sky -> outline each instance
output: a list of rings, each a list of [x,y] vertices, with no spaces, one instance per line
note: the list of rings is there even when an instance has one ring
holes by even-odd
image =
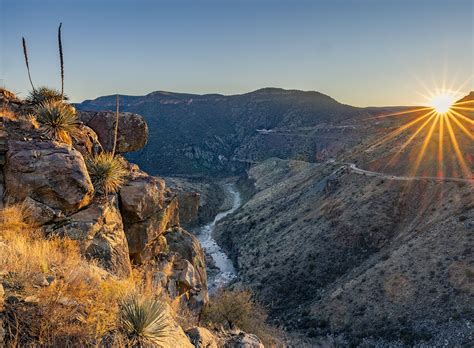
[[[35,84],[60,88],[59,60],[57,48],[57,27],[61,21],[65,62],[65,91],[74,102],[112,94],[142,95],[158,90],[203,94],[208,93],[239,94],[265,87],[278,87],[290,89],[315,90],[327,94],[344,103],[361,106],[418,105],[423,102],[427,93],[447,83],[446,87],[459,90],[462,95],[474,89],[474,37],[473,24],[474,0],[200,0],[0,0],[0,84],[24,98],[30,89],[21,46],[22,35],[27,39],[32,78]]]

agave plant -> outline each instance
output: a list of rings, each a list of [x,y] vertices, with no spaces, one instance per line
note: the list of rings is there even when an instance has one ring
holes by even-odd
[[[121,305],[121,322],[124,329],[132,340],[134,344],[143,345],[149,344],[158,345],[165,343],[170,336],[172,331],[172,323],[165,303],[156,300],[150,297],[141,297],[137,295],[133,295]]]
[[[26,99],[27,103],[34,105],[38,105],[50,101],[67,101],[68,97],[65,95],[63,96],[60,91],[53,88],[43,86],[32,90],[29,94]]]
[[[78,121],[75,109],[71,106],[60,101],[45,101],[36,108],[36,119],[46,136],[51,139],[61,141],[65,143],[71,144],[71,136],[77,131]]]
[[[104,152],[87,159],[86,164],[92,183],[97,193],[104,194],[115,192],[124,184],[125,178],[128,173],[123,160],[121,157],[115,156],[112,153]]]

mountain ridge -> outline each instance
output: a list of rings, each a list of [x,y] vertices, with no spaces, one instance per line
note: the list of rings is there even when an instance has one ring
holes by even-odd
[[[354,134],[342,137],[339,129],[324,133],[315,129],[316,136],[301,135],[298,128],[303,127],[318,127],[322,124],[337,124],[370,116],[367,110],[340,103],[330,96],[314,91],[289,90],[269,87],[238,95],[205,94],[203,95],[157,91],[141,96],[120,96],[120,110],[133,112],[144,116],[150,127],[149,144],[142,150],[128,157],[154,174],[171,175],[230,175],[242,173],[248,164],[274,156],[285,158],[303,157],[311,161],[319,159],[322,153],[333,154],[339,151],[341,147],[352,146],[355,139]],[[116,96],[112,95],[85,101],[76,105],[79,110],[98,111],[115,110]],[[270,134],[261,132],[272,129],[285,130]]]

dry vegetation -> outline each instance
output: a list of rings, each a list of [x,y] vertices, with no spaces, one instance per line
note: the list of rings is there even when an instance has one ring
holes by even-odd
[[[221,290],[211,297],[209,305],[205,309],[203,313],[202,320],[207,326],[212,328],[219,327],[232,330],[239,329],[246,332],[255,334],[261,339],[265,346],[272,347],[278,345],[281,333],[275,328],[267,324],[267,314],[265,309],[259,303],[255,301],[252,292],[248,290]]]
[[[40,231],[28,226],[22,218],[24,211],[20,206],[10,206],[0,212],[0,260],[1,278],[6,292],[4,325],[7,335],[7,345],[12,346],[22,346],[26,344],[33,344],[53,346],[79,345],[95,345],[105,338],[117,345],[127,341],[127,336],[121,321],[121,308],[128,303],[132,295],[139,299],[144,293],[139,273],[125,280],[116,279],[87,261],[80,255],[78,247],[72,240],[57,238],[45,239]]]

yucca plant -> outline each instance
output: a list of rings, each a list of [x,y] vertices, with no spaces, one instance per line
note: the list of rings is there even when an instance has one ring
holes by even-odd
[[[36,108],[36,119],[44,133],[48,138],[66,143],[71,145],[71,136],[76,132],[79,123],[77,118],[75,109],[71,106],[60,101],[45,101]]]
[[[158,301],[151,297],[133,295],[122,304],[120,312],[121,323],[134,345],[144,346],[149,345],[161,345],[167,341],[171,334],[173,326],[168,311],[167,305],[163,302]]]
[[[24,56],[25,62],[27,69],[29,81],[32,87],[32,90],[35,91],[35,88],[32,81],[29,64],[28,52],[25,38],[23,36],[22,39],[22,43]]]
[[[86,164],[92,183],[97,193],[104,194],[115,192],[124,184],[125,178],[128,173],[125,166],[124,161],[121,157],[115,156],[112,153],[104,152],[87,159]]]
[[[62,95],[61,92],[53,88],[43,86],[32,90],[29,94],[26,99],[29,104],[36,105],[43,104],[41,103],[52,101],[63,101],[63,100],[67,101],[68,99],[67,95]]]
[[[58,28],[58,45],[60,61],[61,84],[61,96],[63,99],[64,93],[64,59],[63,54],[62,39],[61,32],[62,24],[61,22]]]

